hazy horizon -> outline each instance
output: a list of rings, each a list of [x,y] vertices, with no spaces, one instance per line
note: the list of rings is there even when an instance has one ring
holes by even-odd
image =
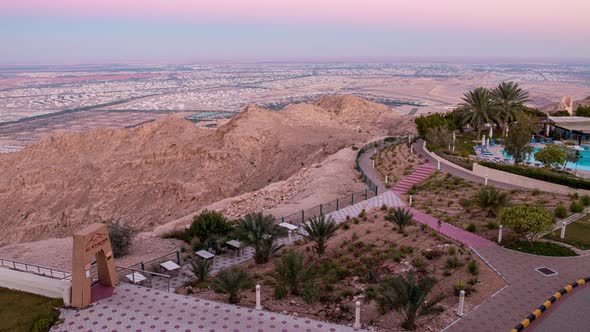
[[[315,3],[308,0],[275,2],[267,0],[242,1],[236,0],[201,1],[175,0],[164,2],[153,0],[136,1],[92,0],[87,1],[61,0],[50,2],[39,0],[0,3],[0,40],[3,45],[0,61],[3,65],[21,64],[120,63],[134,62],[171,63],[179,64],[206,61],[281,61],[306,58],[325,59],[420,57],[474,57],[532,59],[590,59],[590,27],[584,14],[590,11],[590,3],[577,0],[564,0],[558,3],[523,0],[517,2],[506,0],[476,4],[466,0],[433,1],[423,0],[410,3],[402,0],[376,0],[369,3],[358,0],[327,0]],[[567,20],[562,19],[562,13],[568,13]]]

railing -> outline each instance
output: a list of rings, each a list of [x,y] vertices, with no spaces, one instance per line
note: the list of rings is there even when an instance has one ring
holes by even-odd
[[[119,281],[129,283],[140,286],[145,287],[154,288],[154,279],[157,280],[159,279],[164,280],[166,287],[166,291],[170,293],[170,282],[171,276],[164,274],[134,268],[128,267],[124,267],[116,266],[116,269],[119,276]],[[144,277],[140,280],[136,274],[137,273]]]
[[[14,270],[33,273],[39,275],[45,276],[56,279],[65,280],[71,280],[71,273],[66,271],[34,264],[26,263],[12,260],[8,259],[0,258],[0,266],[4,266]]]
[[[158,268],[161,263],[168,261],[174,261],[179,265],[181,265],[181,259],[179,250],[174,252],[170,253],[146,262],[142,262],[129,266],[129,268],[141,269],[143,272],[147,268],[156,266]]]

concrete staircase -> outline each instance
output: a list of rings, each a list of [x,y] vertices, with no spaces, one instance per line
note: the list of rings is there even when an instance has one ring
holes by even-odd
[[[427,162],[426,162],[411,174],[403,179],[392,188],[392,191],[398,195],[402,195],[407,193],[409,189],[410,189],[416,184],[422,181],[428,177],[428,176],[434,172],[434,168]]]

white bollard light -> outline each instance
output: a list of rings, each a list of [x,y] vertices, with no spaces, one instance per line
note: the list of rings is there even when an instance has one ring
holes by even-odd
[[[449,144],[448,147],[449,150],[451,150],[451,144]]]
[[[565,221],[563,221],[561,225],[561,233],[560,235],[561,239],[564,239],[565,235],[566,227],[567,225]]]
[[[502,239],[502,235],[503,227],[501,224],[499,227],[498,239],[498,243],[501,243]]]
[[[484,185],[487,186],[488,184],[488,175],[485,176]]]
[[[410,154],[413,154],[413,145],[411,145],[410,148]]]
[[[290,230],[288,230],[288,234],[289,242],[292,242],[292,231]]]
[[[412,206],[413,200],[413,195],[409,195],[409,202],[410,208]]]
[[[375,165],[375,160],[372,160],[372,166],[374,169]]]
[[[455,145],[452,146],[452,150],[454,153],[455,149]]]
[[[361,328],[360,319],[360,305],[361,305],[360,301],[356,301],[355,306],[355,322],[352,328],[359,329]]]
[[[463,290],[461,290],[460,293],[459,304],[457,312],[457,315],[462,316],[463,316],[464,306],[465,295],[465,291]]]
[[[388,176],[385,176],[385,182],[387,185],[388,181]]]
[[[441,170],[440,169],[441,164],[440,166],[440,160],[438,160],[437,163],[437,170]]]
[[[262,310],[261,301],[261,296],[260,291],[261,287],[260,285],[256,285],[256,305],[255,309],[258,310]]]

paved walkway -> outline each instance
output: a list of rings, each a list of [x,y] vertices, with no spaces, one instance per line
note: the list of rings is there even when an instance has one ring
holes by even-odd
[[[294,332],[329,331],[355,331],[352,327],[327,323],[305,318],[300,318],[221,303],[214,302],[155,290],[127,284],[121,284],[115,290],[112,296],[96,303],[91,307],[84,310],[62,310],[61,318],[64,323],[51,328],[52,332],[81,331],[160,331],[164,332],[175,331],[189,332],[194,331],[205,331],[216,332],[229,331],[233,332],[248,331],[255,331],[264,332],[271,331]]]

